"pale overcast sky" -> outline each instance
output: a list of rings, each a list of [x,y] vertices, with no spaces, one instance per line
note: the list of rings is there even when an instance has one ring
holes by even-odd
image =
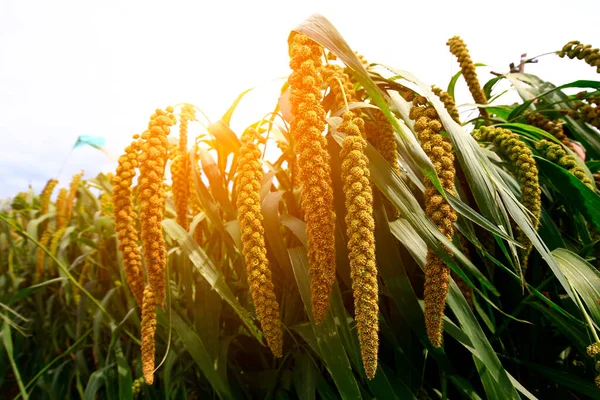
[[[0,198],[13,195],[31,185],[39,192],[49,178],[55,177],[63,161],[79,135],[104,136],[110,151],[118,155],[134,133],[143,131],[153,110],[182,102],[192,103],[204,110],[212,120],[217,120],[241,91],[253,86],[260,89],[241,103],[234,125],[239,129],[273,109],[279,87],[288,73],[287,38],[290,30],[312,13],[322,13],[335,25],[352,47],[365,55],[369,61],[385,63],[411,72],[424,81],[445,88],[458,67],[445,44],[452,35],[460,35],[466,42],[474,61],[489,64],[495,71],[504,71],[525,51],[531,56],[560,49],[564,43],[575,39],[600,47],[600,1],[371,1],[367,2],[310,0],[284,1],[128,1],[0,0]],[[547,55],[536,65],[528,65],[526,70],[558,85],[578,79],[599,79],[594,69],[581,62]],[[102,152],[83,147],[73,151],[61,175],[61,186],[66,186],[72,174],[84,168],[87,178],[115,167]],[[464,88],[457,93],[459,104],[473,102]]]

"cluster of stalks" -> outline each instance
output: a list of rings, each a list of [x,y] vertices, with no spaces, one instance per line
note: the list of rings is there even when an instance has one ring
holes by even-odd
[[[379,348],[379,288],[375,241],[374,196],[380,196],[370,179],[369,161],[364,150],[371,144],[397,174],[401,174],[396,131],[382,109],[363,106],[371,101],[349,71],[330,54],[326,57],[322,46],[301,33],[293,32],[289,39],[290,75],[286,84],[291,112],[289,120],[289,143],[278,143],[287,162],[292,189],[300,189],[300,206],[298,212],[305,222],[309,268],[311,301],[309,312],[317,325],[328,319],[331,295],[336,281],[336,221],[344,218],[357,332],[366,376],[371,380],[376,374]],[[179,111],[179,142],[170,144],[168,137],[177,115],[172,108],[155,111],[145,132],[135,136],[121,157],[113,181],[113,212],[128,285],[135,300],[142,310],[142,358],[145,383],[152,384],[155,358],[156,307],[162,306],[167,285],[165,276],[166,248],[161,223],[165,216],[165,173],[169,162],[172,181],[171,190],[177,222],[186,230],[190,230],[190,222],[203,211],[197,193],[199,169],[196,160],[200,147],[197,139],[190,153],[187,136],[189,123],[195,120],[195,107],[185,104]],[[267,344],[276,357],[283,356],[284,338],[278,300],[278,289],[270,265],[261,204],[265,192],[263,164],[268,137],[262,121],[246,129],[241,136],[233,182],[236,218],[240,228],[241,248],[249,290]],[[454,183],[456,172],[455,151],[438,113],[425,96],[403,87],[400,92],[410,107],[410,119],[420,146],[434,167],[444,193],[427,177],[424,182],[423,205],[426,214],[448,240],[453,240],[458,216],[443,194],[456,195]],[[533,228],[538,229],[541,212],[541,194],[533,151],[511,130],[483,126],[490,123],[486,109],[487,99],[478,81],[474,65],[462,39],[453,36],[448,42],[451,52],[455,55],[484,122],[473,134],[476,140],[487,144],[508,162],[521,187],[521,202],[528,210]],[[426,331],[432,345],[437,348],[443,345],[444,312],[451,281],[451,269],[433,250],[429,249],[426,259],[424,293]],[[331,162],[332,147],[326,138],[332,131],[343,135],[340,154],[345,215],[336,215]],[[587,185],[593,184],[559,146],[541,140],[535,147],[538,152],[567,169]],[[550,132],[567,147],[571,145],[560,124],[547,120],[539,114],[531,114],[528,122]],[[56,228],[60,230],[71,215],[72,192],[59,194]],[[434,86],[433,91],[443,103],[454,121],[460,124],[460,116],[452,96]],[[533,245],[518,228],[517,240],[525,246],[520,252],[521,263],[526,267]],[[385,198],[389,221],[401,218],[399,211]],[[467,299],[472,303],[472,289],[454,275]],[[44,209],[56,182],[50,181],[42,196]],[[202,246],[202,232],[199,226],[191,233]],[[588,62],[595,63],[594,52],[582,50]],[[51,235],[43,225],[42,243],[47,244]],[[340,115],[342,122],[331,124],[332,118]],[[460,235],[462,246],[468,254],[466,240]],[[362,57],[363,68],[369,64]],[[137,187],[132,187],[137,173]]]

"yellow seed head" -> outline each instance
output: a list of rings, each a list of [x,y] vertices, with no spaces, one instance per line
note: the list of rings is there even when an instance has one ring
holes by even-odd
[[[189,203],[192,211],[192,215],[195,216],[202,212],[201,204],[196,191],[194,180],[194,175],[200,172],[200,170],[197,165],[189,164],[189,172],[188,176],[189,184]],[[202,225],[198,224],[195,228],[193,235],[196,242],[201,246],[203,245],[203,234]],[[194,148],[194,154],[197,154],[197,145]]]
[[[450,94],[437,87],[433,86],[432,89],[433,93],[441,100],[453,120],[459,124],[461,123],[460,120],[459,113],[453,98]]]
[[[302,186],[301,203],[305,218],[308,240],[309,273],[311,277],[311,291],[312,313],[317,324],[323,321],[329,308],[329,300],[331,289],[336,277],[335,270],[335,214],[333,204],[333,193],[329,157],[326,140],[322,133],[325,127],[325,113],[321,103],[321,95],[322,79],[320,73],[322,65],[321,57],[323,50],[321,46],[302,34],[294,34],[289,42],[290,66],[293,71],[288,80],[291,87],[290,98],[292,117],[290,129],[294,140],[294,152],[298,155],[299,179]]]
[[[383,112],[379,110],[372,111],[373,119],[365,121],[365,130],[367,139],[377,150],[381,155],[390,165],[395,172],[400,173],[399,160],[395,135],[393,128]],[[390,220],[394,220],[400,217],[398,210],[392,206],[386,198],[386,202],[391,211]]]
[[[483,127],[472,134],[476,140],[492,142],[495,146],[500,155],[509,160],[516,172],[516,177],[521,187],[521,203],[530,211],[533,216],[531,223],[537,231],[539,224],[539,219],[541,215],[541,191],[538,179],[538,170],[531,150],[520,140],[518,135],[507,129]],[[517,227],[517,240],[526,247],[519,250],[523,269],[526,269],[529,255],[532,249],[532,243],[519,227]]]
[[[179,137],[179,151],[183,153],[187,153],[187,141],[189,121],[195,119],[195,109],[193,105],[185,103],[182,108],[180,116]]]
[[[87,277],[89,271],[92,264],[89,257],[86,257],[83,264],[78,281],[79,284],[83,286]],[[80,290],[78,286],[73,286],[73,296],[75,304],[79,304],[80,300]]]
[[[65,216],[67,223],[71,220],[73,204],[77,193],[78,187],[84,172],[73,175],[69,190],[66,201],[65,208]]]
[[[39,241],[41,246],[37,248],[36,270],[34,278],[34,283],[39,282],[40,278],[43,276],[45,268],[45,256],[46,254],[42,247],[46,247],[50,241],[52,237],[52,231],[48,228],[42,235]]]
[[[61,188],[58,194],[57,199],[55,204],[56,212],[56,229],[61,229],[67,225],[68,221],[66,217],[67,201],[68,192],[66,188]]]
[[[112,198],[110,194],[106,192],[103,192],[100,196],[99,198],[100,202],[100,207],[101,215],[104,216],[108,216],[113,215],[114,209]]]
[[[330,88],[333,99],[332,111],[336,111],[345,107],[345,102],[353,102],[357,101],[356,93],[349,76],[344,71],[343,67],[333,64],[327,64],[321,69],[324,86]]]
[[[355,310],[355,317],[364,368],[368,379],[373,379],[377,368],[378,350],[379,345],[378,334],[378,286],[375,253],[373,206],[373,195],[369,178],[368,159],[364,153],[366,142],[361,133],[364,129],[364,121],[360,118],[355,118],[353,112],[345,112],[343,121],[338,130],[347,135],[343,140],[341,154],[343,188],[347,213],[346,218],[349,257]]]
[[[42,216],[48,213],[50,204],[51,196],[54,189],[59,182],[55,179],[50,179],[47,183],[40,195],[40,212],[39,216]],[[45,231],[49,220],[44,220],[41,225],[41,232]]]
[[[165,242],[162,231],[162,222],[164,213],[165,191],[163,180],[167,158],[168,142],[167,136],[170,132],[170,128],[175,122],[175,117],[170,113],[159,109],[152,116],[148,126],[148,130],[142,134],[141,152],[139,156],[140,168],[138,199],[140,206],[141,236],[148,275],[148,280],[151,286],[158,305],[162,304],[165,294],[165,279],[166,251]]]
[[[153,289],[149,284],[144,289],[143,295],[141,328],[142,342],[141,347],[142,369],[145,380],[148,385],[152,385],[154,378],[155,341],[156,323],[156,306],[158,301],[155,296]]]
[[[173,159],[171,166],[171,171],[173,183],[172,189],[177,215],[177,221],[183,228],[187,230],[189,226],[188,215],[189,187],[189,160],[186,153],[181,153]]]
[[[448,40],[447,44],[450,48],[451,53],[456,56],[460,65],[463,76],[474,99],[477,104],[487,104],[487,100],[478,80],[475,66],[472,60],[465,44],[459,36],[454,36]],[[480,115],[484,117],[488,117],[488,114],[485,108],[479,108]]]
[[[128,285],[138,305],[142,305],[144,285],[144,279],[142,269],[142,261],[140,252],[138,246],[139,237],[135,222],[137,215],[133,208],[131,184],[138,164],[139,141],[136,134],[132,143],[125,148],[124,154],[120,156],[115,174],[112,180],[113,188],[113,196],[115,229],[118,235],[119,243],[119,249],[122,253],[123,263]]]
[[[423,96],[418,96],[413,99],[413,105],[410,111],[410,118],[415,120],[415,130],[422,148],[434,166],[444,190],[450,193],[454,193],[454,158],[450,141],[441,135],[442,125],[434,108],[427,105],[427,101]],[[425,285],[424,292],[426,329],[430,340],[434,347],[440,347],[442,343],[444,309],[449,289],[450,279],[450,271],[441,258],[429,249],[426,259],[425,270]],[[431,181],[427,179],[425,183],[425,212],[443,234],[451,240],[454,234],[453,224],[457,219],[456,213],[438,192]]]
[[[600,342],[596,342],[587,347],[587,354],[592,357],[600,354]]]
[[[250,291],[262,329],[268,344],[273,354],[277,357],[282,357],[283,334],[279,314],[279,306],[277,302],[266,252],[260,194],[260,183],[263,177],[263,172],[260,160],[261,152],[255,141],[260,138],[254,129],[250,128],[243,133],[241,139],[242,145],[239,152],[238,170],[236,178],[236,186],[239,190],[236,204],[238,211],[238,221],[240,225],[243,249],[242,250],[246,266]]]
[[[58,245],[60,240],[63,236],[67,228],[68,227],[63,227],[56,231],[52,236],[49,249],[50,253],[56,256],[57,255]],[[48,269],[49,275],[52,276],[56,273],[54,260],[49,261]]]

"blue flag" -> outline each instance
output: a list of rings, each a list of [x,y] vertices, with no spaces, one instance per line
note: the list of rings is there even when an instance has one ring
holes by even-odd
[[[105,151],[104,147],[106,142],[105,138],[101,137],[94,137],[86,135],[80,135],[72,148],[76,148],[84,145],[88,145],[93,147],[102,151]]]

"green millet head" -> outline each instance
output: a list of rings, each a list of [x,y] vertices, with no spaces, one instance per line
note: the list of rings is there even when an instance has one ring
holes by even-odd
[[[576,58],[580,60],[584,59],[587,64],[593,67],[597,67],[597,72],[600,73],[600,51],[598,48],[594,48],[590,45],[584,45],[577,41],[571,41],[564,45],[562,49],[557,52],[559,57],[563,58],[566,56],[571,59]]]
[[[559,144],[553,143],[546,140],[539,140],[535,146],[536,150],[542,154],[547,159],[555,163],[564,168],[572,174],[583,183],[591,189],[595,190],[594,184],[590,178],[586,175],[584,170],[579,165],[574,157],[566,152]]]
[[[539,184],[537,167],[531,150],[520,140],[518,135],[507,129],[487,127],[483,127],[473,132],[474,138],[479,141],[485,141],[493,143],[498,154],[502,157],[509,160],[515,173],[517,180],[521,187],[521,203],[533,214],[532,224],[537,231],[541,214],[541,190]],[[527,266],[528,258],[532,248],[532,244],[528,237],[517,226],[517,240],[526,246],[520,250],[520,256],[524,270]]]

